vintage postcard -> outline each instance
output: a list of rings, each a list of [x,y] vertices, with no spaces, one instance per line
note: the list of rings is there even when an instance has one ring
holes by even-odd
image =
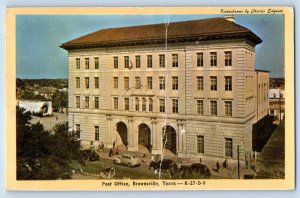
[[[118,8],[7,8],[6,57],[7,84],[6,133],[6,184],[8,190],[97,190],[101,191],[128,190],[172,190],[265,189],[284,190],[293,189],[295,184],[294,73],[294,20],[293,7],[164,7]]]

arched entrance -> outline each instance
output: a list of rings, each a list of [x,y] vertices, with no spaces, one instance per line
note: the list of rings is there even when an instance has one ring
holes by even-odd
[[[151,154],[152,147],[151,144],[151,131],[148,125],[143,123],[138,126],[138,144],[145,147],[145,149],[146,147]]]
[[[118,145],[124,144],[125,146],[128,145],[128,139],[127,141],[128,136],[127,127],[125,123],[123,122],[119,122],[115,125],[117,125],[117,131],[119,135],[119,138],[116,139],[117,142],[115,143]]]
[[[163,143],[162,141],[162,143],[164,148],[169,150],[170,151],[174,154],[176,154],[177,150],[176,142],[177,144],[176,136],[176,132],[175,130],[172,126],[168,125],[167,125],[162,128]]]

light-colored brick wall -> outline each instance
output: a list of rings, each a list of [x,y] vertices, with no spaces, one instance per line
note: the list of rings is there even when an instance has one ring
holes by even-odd
[[[167,52],[164,45],[158,45],[123,47],[118,47],[105,49],[73,50],[69,52],[69,103],[70,107],[69,122],[71,127],[73,122],[81,125],[82,134],[81,139],[87,143],[94,140],[94,125],[100,125],[100,142],[104,142],[108,146],[112,144],[113,139],[111,135],[116,133],[116,120],[125,120],[128,130],[129,143],[133,149],[137,149],[138,139],[137,133],[138,123],[145,122],[151,123],[153,119],[157,119],[158,125],[149,124],[152,132],[155,127],[155,134],[152,134],[154,143],[158,148],[161,144],[162,127],[168,123],[174,126],[177,134],[177,149],[182,155],[186,153],[197,156],[195,139],[197,134],[203,134],[205,139],[205,155],[211,156],[224,157],[224,137],[233,138],[233,157],[236,157],[236,145],[245,144],[245,150],[249,151],[252,147],[252,125],[257,108],[256,99],[257,91],[255,82],[259,79],[260,83],[268,81],[268,75],[256,75],[254,63],[254,47],[242,40],[230,41],[204,42],[177,44],[169,44]],[[204,115],[197,115],[196,99],[202,99],[204,103]],[[232,117],[226,117],[224,101],[232,101]],[[204,91],[197,90],[196,76],[204,76]],[[210,109],[210,100],[217,100],[217,116],[211,116]],[[232,66],[225,66],[225,51],[232,51]],[[217,52],[217,67],[210,67],[210,52]],[[217,91],[210,91],[210,76],[217,76]],[[225,76],[232,76],[232,91],[225,91]],[[166,98],[166,113],[159,113],[159,98]],[[198,68],[196,64],[198,51],[204,54],[204,66]],[[174,98],[179,100],[179,113],[172,113],[172,102]],[[164,76],[166,80],[166,90],[159,90],[159,76]],[[178,90],[172,90],[172,76],[178,76],[179,85]],[[124,68],[124,56],[128,56],[134,68],[130,69]],[[178,68],[172,68],[172,54],[178,54]],[[166,59],[164,68],[159,67],[159,54],[164,54]],[[124,97],[130,97],[130,107],[128,112],[124,110]],[[124,77],[130,77],[130,90],[124,90]],[[135,77],[141,77],[142,89],[135,89]],[[113,110],[113,97],[119,97],[119,110]],[[100,109],[94,109],[93,99],[96,96],[100,98]],[[152,90],[147,90],[146,85],[148,76],[152,77],[153,86]],[[179,120],[185,120],[184,127],[186,132],[181,138],[181,129],[178,124]],[[141,68],[135,68],[135,55],[141,56]],[[81,109],[75,108],[75,96],[81,96]],[[83,109],[85,95],[90,97],[89,109]],[[144,97],[148,103],[146,112],[141,111],[142,107],[141,101]],[[135,111],[135,97],[140,98],[140,111]],[[153,98],[153,112],[148,112],[148,104],[149,98]],[[152,55],[152,68],[147,68],[147,55]],[[89,89],[84,88],[84,77],[89,77],[90,85]],[[95,76],[99,77],[99,89],[94,89],[94,80]],[[75,87],[75,77],[80,77],[81,83],[80,89]],[[94,57],[99,57],[99,69],[94,69]],[[81,58],[81,70],[76,70],[76,58]],[[90,67],[87,71],[84,62],[84,58],[90,58]],[[118,90],[113,87],[113,77],[118,77]],[[118,69],[114,68],[113,59],[116,55],[118,59]],[[265,108],[266,101],[259,103],[259,108]],[[134,118],[133,125],[126,121],[130,117]],[[112,116],[109,122],[106,116]]]

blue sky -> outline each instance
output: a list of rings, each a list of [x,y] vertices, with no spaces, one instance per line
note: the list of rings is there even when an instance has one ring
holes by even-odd
[[[67,51],[59,47],[62,43],[97,30],[107,28],[159,23],[164,23],[168,17],[170,22],[217,17],[223,17],[223,15],[171,15],[167,17],[166,15],[18,15],[17,18],[17,77],[22,79],[59,78],[68,78],[68,58]],[[283,69],[284,63],[284,15],[236,15],[236,23],[248,28],[258,35],[263,40],[262,44],[256,46],[256,66],[258,69],[269,70],[271,77],[283,77],[284,73]]]

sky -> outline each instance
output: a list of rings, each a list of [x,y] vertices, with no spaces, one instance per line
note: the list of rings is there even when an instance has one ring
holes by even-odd
[[[164,23],[167,19],[171,22],[198,19],[218,17],[223,17],[223,15],[18,15],[16,23],[17,59],[17,77],[23,79],[40,79],[44,78],[55,79],[61,78],[68,79],[68,56],[67,51],[59,47],[62,43],[98,30],[108,28],[160,23]],[[236,23],[237,23],[249,29],[261,38],[263,42],[256,46],[256,68],[270,71],[270,77],[284,77],[284,15],[236,15]]]

